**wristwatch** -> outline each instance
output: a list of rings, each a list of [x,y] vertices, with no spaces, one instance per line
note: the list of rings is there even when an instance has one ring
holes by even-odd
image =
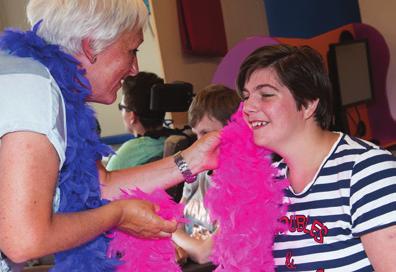
[[[196,175],[193,175],[187,163],[184,159],[181,154],[181,150],[173,155],[174,161],[185,180],[185,182],[189,183],[193,183],[196,179]]]

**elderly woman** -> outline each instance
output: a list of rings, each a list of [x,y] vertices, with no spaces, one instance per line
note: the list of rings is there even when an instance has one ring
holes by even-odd
[[[279,164],[281,175],[287,177],[291,184],[286,191],[285,202],[290,203],[288,213],[281,220],[288,225],[287,231],[276,236],[273,253],[278,271],[374,271],[394,271],[394,258],[396,251],[396,160],[390,153],[369,142],[338,132],[328,130],[332,118],[331,85],[320,55],[311,48],[278,45],[259,48],[246,58],[241,66],[237,81],[238,89],[244,101],[244,115],[252,130],[255,143],[260,146],[264,146],[278,154],[284,159]]]
[[[31,0],[27,7],[27,15],[34,29],[25,33],[6,30],[0,41],[0,173],[0,236],[0,250],[15,262],[22,262],[29,259],[57,252],[55,271],[112,271],[115,265],[114,258],[105,256],[109,237],[104,233],[113,228],[144,237],[156,237],[169,236],[176,228],[176,222],[163,220],[155,214],[157,207],[148,202],[137,200],[121,200],[108,203],[103,199],[111,199],[119,195],[121,188],[139,188],[147,192],[159,187],[167,188],[198,172],[216,167],[215,155],[218,142],[216,135],[210,135],[177,157],[178,168],[173,157],[143,166],[108,173],[100,163],[101,156],[109,153],[108,148],[100,143],[95,130],[96,126],[93,112],[85,102],[109,104],[114,102],[123,79],[138,72],[136,52],[143,39],[142,29],[147,19],[147,11],[142,0],[49,1],[45,0]]]

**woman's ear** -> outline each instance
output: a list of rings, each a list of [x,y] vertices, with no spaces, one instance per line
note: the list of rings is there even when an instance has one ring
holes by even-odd
[[[93,64],[96,62],[96,58],[97,58],[96,54],[95,54],[91,44],[91,39],[89,38],[84,38],[82,41],[82,49],[84,56],[88,59],[91,64]]]
[[[304,118],[307,119],[311,118],[315,112],[317,108],[319,101],[319,99],[315,99],[315,100],[308,101],[306,106],[303,106],[304,114]]]

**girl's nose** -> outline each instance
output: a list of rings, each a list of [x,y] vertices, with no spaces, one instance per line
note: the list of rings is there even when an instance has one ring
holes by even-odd
[[[256,111],[257,109],[257,108],[252,98],[250,97],[249,97],[245,99],[243,105],[243,109],[244,113],[248,115]]]

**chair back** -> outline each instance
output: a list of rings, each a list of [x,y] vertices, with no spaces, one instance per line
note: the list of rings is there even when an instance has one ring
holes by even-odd
[[[170,135],[165,141],[164,145],[164,149],[163,156],[166,157],[170,156],[178,152],[187,148],[192,144],[192,140],[186,135]],[[184,182],[182,182],[166,190],[169,195],[171,195],[175,202],[179,202],[182,196],[184,184]]]

